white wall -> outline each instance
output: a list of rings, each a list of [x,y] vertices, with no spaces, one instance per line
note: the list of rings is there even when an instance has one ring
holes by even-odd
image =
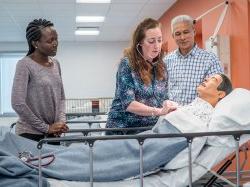
[[[117,67],[122,56],[123,49],[128,46],[128,42],[60,42],[56,58],[60,61],[62,71],[62,75],[63,79],[66,98],[78,98],[101,97],[113,97],[115,89],[115,78]],[[17,51],[27,51],[27,46],[26,42],[20,43],[11,43],[0,43],[0,52]]]
[[[28,50],[28,44],[27,44],[24,42],[0,42],[0,52],[27,52]]]
[[[123,49],[128,46],[128,42],[60,42],[59,44],[58,53],[56,57],[60,62],[61,66],[65,92],[66,94],[66,98],[76,98],[109,97],[113,97],[115,89],[115,77],[117,68],[123,52]],[[0,52],[27,52],[28,48],[26,42],[20,43],[22,42],[16,43],[0,43]],[[0,126],[4,125],[9,125],[17,119],[13,118],[10,118],[0,118]]]
[[[62,75],[65,88],[66,98],[78,98],[101,97],[113,97],[115,88],[115,77],[118,65],[120,60],[122,56],[123,50],[128,44],[128,42],[78,42],[80,43],[72,42],[61,42],[59,48],[57,57],[60,62],[62,70]]]

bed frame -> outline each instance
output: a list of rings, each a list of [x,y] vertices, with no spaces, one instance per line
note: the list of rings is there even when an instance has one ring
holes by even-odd
[[[143,144],[146,139],[159,138],[167,138],[182,137],[186,138],[188,143],[188,147],[189,155],[188,153],[189,171],[189,186],[192,187],[192,161],[191,163],[192,157],[191,150],[193,138],[197,137],[208,136],[226,136],[230,135],[234,137],[235,141],[236,163],[236,186],[239,187],[240,185],[240,170],[239,149],[239,145],[240,137],[244,134],[250,134],[250,130],[243,130],[241,131],[230,131],[210,132],[192,133],[170,134],[148,134],[126,135],[100,136],[73,136],[67,137],[67,136],[59,138],[46,138],[38,142],[37,147],[39,151],[39,187],[42,187],[42,178],[41,155],[41,151],[43,144],[50,142],[87,142],[89,146],[90,161],[89,165],[90,171],[90,186],[93,187],[93,155],[94,143],[98,140],[104,141],[109,140],[136,139],[139,145],[140,157],[140,187],[143,187]],[[87,130],[85,129],[81,130],[77,129],[78,130],[71,130],[68,132],[83,132]],[[108,129],[100,129],[104,131]],[[114,130],[116,129],[111,129]],[[120,130],[122,129],[117,129]]]
[[[66,116],[68,120],[74,118],[84,116],[90,116],[103,115],[107,114],[111,106],[113,98],[111,97],[103,97],[99,98],[94,98],[74,99],[67,99],[65,100],[66,112]]]

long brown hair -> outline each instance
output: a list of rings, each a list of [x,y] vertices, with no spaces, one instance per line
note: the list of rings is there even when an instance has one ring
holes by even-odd
[[[133,36],[130,47],[124,50],[124,56],[128,56],[130,65],[134,71],[138,73],[145,85],[149,85],[152,81],[153,78],[152,69],[153,68],[151,64],[145,61],[145,60],[142,56],[138,51],[138,49],[141,53],[141,48],[138,44],[142,42],[142,41],[145,37],[145,32],[150,29],[153,29],[158,27],[161,28],[161,26],[159,22],[151,18],[146,18],[148,19],[143,20],[137,27],[133,34]],[[161,51],[157,59],[153,59],[158,61],[156,65],[156,79],[159,80],[164,80],[165,78],[165,66],[162,59],[164,54],[162,50]]]

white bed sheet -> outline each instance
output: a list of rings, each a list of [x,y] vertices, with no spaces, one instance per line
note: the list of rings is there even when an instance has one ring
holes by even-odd
[[[243,187],[250,187],[250,182],[249,182],[245,184],[244,183]]]

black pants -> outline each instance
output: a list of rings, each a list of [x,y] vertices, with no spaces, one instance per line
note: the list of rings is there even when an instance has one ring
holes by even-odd
[[[25,138],[33,140],[38,142],[39,141],[42,139],[47,138],[45,137],[50,138],[56,137],[55,136],[51,134],[46,136],[44,135],[32,134],[28,133],[24,133],[19,135]],[[51,142],[49,143],[48,144],[56,145],[60,145],[60,142]]]

